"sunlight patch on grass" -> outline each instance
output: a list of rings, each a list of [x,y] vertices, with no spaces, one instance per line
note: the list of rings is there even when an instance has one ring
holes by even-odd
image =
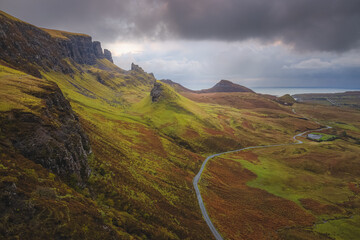
[[[318,224],[316,224],[315,229],[315,231],[322,233],[328,234],[333,238],[337,240],[356,239],[358,239],[360,235],[360,216],[358,215],[354,215],[353,217],[345,219],[329,220],[324,223]]]

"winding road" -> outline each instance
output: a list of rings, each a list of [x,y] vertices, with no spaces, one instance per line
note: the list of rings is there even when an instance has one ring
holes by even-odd
[[[298,134],[292,137],[297,142],[293,143],[289,143],[272,145],[268,145],[252,146],[239,149],[220,153],[214,154],[210,156],[208,156],[202,164],[200,169],[198,173],[194,178],[193,180],[193,184],[196,194],[198,201],[203,217],[210,229],[212,233],[216,240],[223,240],[222,236],[221,235],[217,230],[211,220],[206,210],[198,185],[199,181],[200,181],[201,175],[208,161],[213,158],[224,154],[242,151],[244,150],[260,148],[265,148],[281,146],[285,146],[298,144],[302,144],[304,143],[300,140],[295,139],[309,132],[318,131],[320,131],[331,128],[333,127],[328,126],[324,127],[326,128],[322,128],[313,130],[309,130]],[[294,113],[297,114],[294,109],[293,110]]]

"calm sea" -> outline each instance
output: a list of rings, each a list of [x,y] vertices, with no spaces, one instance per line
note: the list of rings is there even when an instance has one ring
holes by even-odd
[[[256,87],[250,88],[257,93],[268,94],[279,96],[282,96],[286,94],[295,95],[293,94],[310,93],[337,93],[349,91],[360,91],[360,89],[352,89],[332,88],[289,88],[281,87],[283,88],[268,87],[264,88]]]

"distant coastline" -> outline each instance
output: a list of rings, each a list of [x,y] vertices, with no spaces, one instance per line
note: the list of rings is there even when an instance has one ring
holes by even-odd
[[[354,89],[346,88],[310,88],[312,87],[307,88],[293,87],[294,88],[288,87],[252,87],[254,88],[250,88],[257,93],[274,95],[278,96],[282,96],[286,94],[295,95],[293,94],[312,93],[338,93],[350,91],[360,91],[360,89],[358,88],[352,88]]]

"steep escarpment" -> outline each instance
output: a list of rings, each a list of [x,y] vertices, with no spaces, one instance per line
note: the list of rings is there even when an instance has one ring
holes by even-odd
[[[91,40],[93,39],[89,36],[84,34],[73,33],[56,30],[42,28],[41,30],[43,30],[51,36],[55,43],[59,46],[58,50],[63,58],[69,58],[73,60],[79,64],[83,64],[94,65],[97,59],[101,59],[105,58],[112,62],[112,58],[110,50],[104,49],[107,50],[103,52],[100,42]]]
[[[0,65],[0,190],[0,239],[118,239],[118,235],[104,219],[94,201],[79,192],[84,191],[88,193],[90,168],[88,162],[89,155],[91,151],[89,140],[79,122],[78,118],[56,84],[43,79],[39,79],[7,67]]]
[[[91,150],[88,138],[80,124],[78,118],[72,110],[70,104],[64,97],[57,85],[49,83],[50,84],[38,84],[39,90],[33,91],[25,89],[21,89],[23,98],[30,96],[40,100],[40,106],[30,111],[15,108],[8,111],[0,112],[1,134],[1,144],[9,147],[29,159],[43,166],[59,176],[67,182],[72,181],[82,185],[90,174],[90,170],[87,160]]]
[[[103,53],[100,42],[93,42],[90,36],[83,34],[78,34],[54,30],[44,29],[39,28],[10,16],[5,13],[0,11],[0,57],[5,64],[37,77],[41,77],[41,70],[46,71],[55,70],[66,74],[74,72],[66,59],[79,64],[95,65],[97,59],[107,59],[112,62],[111,54],[108,50]]]

